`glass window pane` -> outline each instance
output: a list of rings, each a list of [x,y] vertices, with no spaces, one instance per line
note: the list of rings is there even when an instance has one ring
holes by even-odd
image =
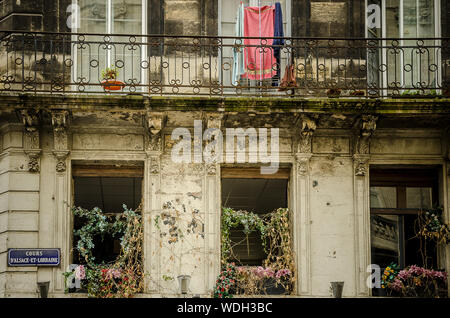
[[[407,188],[406,191],[407,204],[407,208],[431,208],[432,206],[432,188],[423,188],[415,187],[413,188]]]
[[[142,34],[142,0],[127,0],[126,2],[122,0],[112,0],[112,14],[111,19],[112,29],[112,33],[117,34],[127,34],[127,36],[117,36],[112,38],[112,42],[116,42],[113,47],[112,54],[112,59],[111,63],[115,65],[118,69],[118,79],[128,84],[142,84],[140,63],[143,56],[141,41],[139,38],[134,39],[129,37],[129,35],[138,35]]]
[[[370,207],[373,208],[396,208],[397,206],[396,195],[396,188],[394,187],[371,187],[370,190]]]
[[[401,217],[393,215],[372,215],[371,218],[370,228],[371,232],[371,250],[372,256],[371,263],[380,265],[382,268],[387,266],[392,262],[400,265],[400,238],[401,222],[400,224]]]

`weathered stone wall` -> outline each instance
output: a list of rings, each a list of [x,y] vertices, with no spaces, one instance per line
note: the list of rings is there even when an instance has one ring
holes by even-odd
[[[55,0],[51,1],[37,0],[24,0],[20,1],[12,0],[4,0],[0,2],[0,29],[7,30],[36,31],[61,32],[69,32],[66,22],[69,14],[66,10],[71,2],[71,0]]]
[[[38,174],[28,172],[28,156],[23,152],[25,143],[22,125],[8,125],[2,127],[2,153],[0,159],[0,294],[9,297],[32,297],[36,296],[37,267],[7,267],[7,249],[25,247],[38,248],[39,222],[40,179]]]
[[[50,281],[50,293],[56,297],[64,297],[63,273],[71,261],[71,249],[72,226],[68,202],[72,202],[71,163],[107,162],[122,163],[138,162],[144,165],[143,213],[145,222],[144,251],[145,270],[148,274],[145,296],[178,295],[178,284],[176,277],[183,274],[191,275],[191,293],[208,296],[212,289],[220,266],[220,164],[174,163],[170,155],[175,142],[170,139],[173,128],[188,127],[193,134],[193,120],[202,119],[204,131],[207,127],[229,128],[234,127],[280,127],[280,165],[291,168],[289,191],[289,206],[291,210],[298,277],[297,293],[302,296],[330,296],[330,281],[345,281],[344,296],[368,296],[366,268],[370,260],[369,233],[369,164],[439,164],[445,169],[448,158],[448,143],[438,128],[394,129],[381,126],[373,134],[369,144],[359,139],[361,127],[344,115],[325,115],[317,116],[246,114],[230,111],[225,113],[196,111],[147,112],[127,106],[103,111],[86,108],[74,108],[69,115],[60,110],[51,110],[33,118],[33,113],[27,113],[26,128],[17,120],[2,121],[2,151],[0,158],[0,294],[8,297],[23,296],[36,296],[36,281]],[[62,252],[62,265],[58,268],[15,268],[6,266],[6,250],[13,247],[59,247]],[[39,171],[29,172],[33,151],[39,150],[38,163]],[[445,204],[445,193],[449,194],[448,179],[442,183],[442,203]],[[29,144],[29,136],[38,131],[39,145]],[[448,264],[448,258],[444,256],[441,261]],[[43,119],[37,126],[37,118]],[[371,116],[366,119],[369,126]]]

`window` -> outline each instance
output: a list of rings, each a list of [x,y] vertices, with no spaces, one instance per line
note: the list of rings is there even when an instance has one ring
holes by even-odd
[[[102,79],[102,71],[108,68],[116,68],[118,72],[117,79],[128,85],[124,88],[129,90],[129,85],[139,85],[144,83],[145,73],[141,66],[146,56],[146,46],[140,44],[146,42],[145,38],[139,36],[147,33],[146,11],[147,5],[147,0],[76,0],[80,8],[80,17],[78,33],[93,33],[101,35],[83,36],[74,36],[75,43],[72,49],[75,56],[75,63],[74,82],[84,84],[95,84],[99,85]],[[100,86],[88,86],[88,89],[98,90]],[[106,36],[110,34],[124,34],[124,36]]]
[[[289,37],[291,33],[291,0],[266,1],[250,0],[219,0],[219,36],[225,36],[236,37],[236,20],[238,8],[241,3],[243,3],[245,7],[250,6],[258,7],[259,6],[274,5],[276,1],[280,3],[283,17],[283,28],[285,37]],[[223,49],[221,52],[221,61],[222,67],[220,68],[223,85],[229,87],[237,85],[236,78],[233,78],[234,57],[233,52],[234,39],[223,39]],[[276,67],[283,71],[290,57],[286,52],[286,50],[281,50],[278,66],[278,60],[276,65],[271,66],[274,68]],[[239,83],[240,85],[247,86],[255,86],[256,81],[261,81],[252,79],[246,79],[242,78]],[[271,85],[272,80],[275,85],[279,80],[280,75],[275,75],[271,80],[265,81],[263,85]],[[273,53],[266,53],[261,56],[267,56]]]
[[[438,174],[436,169],[371,169],[370,174],[371,248],[371,263],[384,268],[394,262],[402,268],[411,265],[417,265],[437,269],[437,251],[436,246],[428,241],[426,248],[427,257],[424,263],[420,250],[420,241],[416,236],[416,222],[418,215],[421,210],[439,205],[438,192]],[[376,295],[377,291],[373,290]]]
[[[379,86],[409,90],[417,89],[428,86],[437,87],[442,76],[440,68],[440,56],[439,41],[432,39],[440,37],[440,0],[366,0],[368,5],[376,4],[381,10],[381,28],[368,28],[368,38],[400,38],[399,44],[400,50],[392,49],[394,43],[392,39],[384,42],[385,48],[376,53],[369,51],[369,81]],[[417,39],[422,39],[418,42],[423,43],[424,49],[419,51]],[[382,70],[380,75],[371,72],[377,70]]]
[[[126,204],[128,208],[137,209],[141,203],[142,195],[142,186],[143,168],[139,166],[122,167],[118,168],[113,166],[78,165],[74,165],[72,169],[73,181],[73,194],[74,206],[90,210],[96,207],[100,208],[107,216],[114,216],[115,214],[123,212],[123,204]],[[94,256],[97,262],[106,262],[113,261],[118,255],[120,251],[120,243],[117,237],[96,237],[94,243],[97,246],[102,248],[94,248]],[[80,258],[75,248],[74,250],[73,257],[73,263],[78,264],[83,264],[84,260]],[[76,217],[74,219],[74,229],[79,229],[83,224],[83,220]],[[74,238],[73,246],[75,247],[77,243]]]
[[[279,169],[279,173],[272,175],[261,175],[259,169],[246,169],[224,168],[222,171],[222,206],[232,208],[235,210],[245,210],[256,214],[263,215],[279,208],[287,208],[288,204],[287,200],[289,171],[288,169]],[[232,256],[236,264],[246,266],[261,266],[263,261],[267,256],[264,251],[259,233],[253,232],[246,236],[243,231],[243,227],[239,227],[231,230],[230,236],[232,243]]]

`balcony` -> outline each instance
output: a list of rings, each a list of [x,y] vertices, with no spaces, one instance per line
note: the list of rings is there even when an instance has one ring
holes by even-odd
[[[66,96],[75,94],[167,96],[171,95],[215,97],[250,97],[305,98],[323,97],[374,98],[436,98],[449,95],[450,61],[449,38],[404,39],[354,38],[251,38],[151,35],[147,36],[65,33],[0,31],[0,93],[5,94],[33,94],[48,93]],[[247,71],[243,74],[234,74],[240,60]],[[114,71],[113,82],[105,82],[108,69]],[[288,79],[286,74],[291,64],[292,75]],[[265,68],[265,72],[258,71]]]

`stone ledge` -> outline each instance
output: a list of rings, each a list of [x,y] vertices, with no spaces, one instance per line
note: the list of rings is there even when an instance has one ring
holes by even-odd
[[[394,114],[450,114],[450,98],[396,99],[337,98],[309,98],[245,97],[210,97],[188,96],[184,97],[176,96],[146,96],[138,94],[134,95],[85,95],[80,94],[68,96],[44,94],[40,95],[16,94],[0,94],[0,111],[11,111],[18,108],[36,108],[45,110],[60,109],[69,109],[75,112],[84,111],[111,111],[124,109],[139,112],[148,110],[161,111],[211,111],[234,112],[295,113],[305,112],[326,113],[346,113],[350,114],[365,113]]]

